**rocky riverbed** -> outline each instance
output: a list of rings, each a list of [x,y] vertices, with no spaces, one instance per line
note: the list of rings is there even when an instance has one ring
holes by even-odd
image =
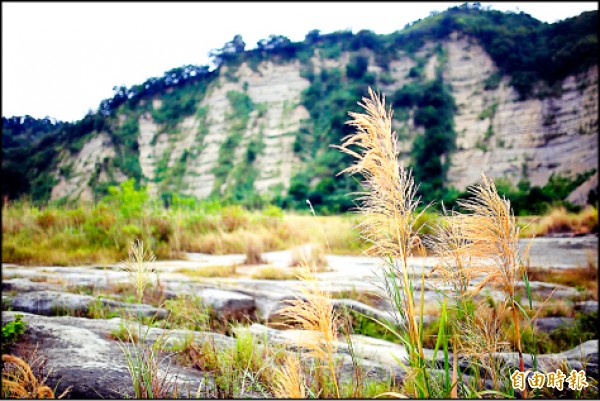
[[[158,369],[160,373],[171,377],[171,397],[215,397],[215,378],[209,373],[183,362],[172,346],[180,342],[210,343],[221,349],[234,346],[239,329],[253,335],[259,347],[274,346],[293,350],[303,332],[276,325],[283,302],[299,295],[299,280],[276,280],[252,278],[266,266],[292,274],[290,251],[263,253],[264,266],[244,266],[245,255],[222,255],[188,254],[185,260],[155,262],[160,292],[158,299],[137,303],[127,291],[128,277],[119,264],[104,266],[47,266],[27,267],[3,264],[2,277],[3,324],[21,314],[28,327],[22,342],[32,345],[46,358],[47,382],[59,392],[71,386],[69,398],[117,398],[133,396],[133,388],[121,342],[114,339],[114,333],[126,326],[125,317],[134,315],[146,323],[168,321],[172,311],[164,301],[178,299],[186,293],[209,310],[212,319],[222,323],[220,332],[185,330],[158,324],[137,327],[138,332],[145,333],[141,342],[153,343],[158,338],[167,338]],[[317,274],[319,288],[332,294],[337,311],[353,310],[376,319],[401,323],[401,319],[394,311],[382,287],[379,261],[373,258],[358,256],[327,255],[328,268]],[[401,381],[405,373],[397,361],[406,361],[407,353],[402,345],[354,333],[348,342],[341,337],[337,346],[341,376],[349,376],[357,359],[367,374],[384,381],[391,377]],[[569,269],[594,264],[598,256],[598,239],[595,235],[575,238],[537,238],[531,250],[529,264],[541,269]],[[598,294],[585,289],[541,281],[531,281],[535,304],[547,306],[547,298],[560,301],[565,308],[584,312],[597,311]],[[538,370],[549,371],[564,363],[576,369],[584,369],[589,377],[598,378],[598,336],[573,348],[538,356]],[[431,277],[425,281],[425,326],[436,321],[443,288]],[[564,316],[545,316],[535,319],[536,329],[546,333],[573,323],[573,313]],[[418,278],[424,270],[429,277],[436,258],[412,258],[409,262]],[[206,277],[193,272],[216,266],[225,267],[235,266],[230,277]],[[495,357],[511,367],[518,363],[514,353],[501,353]],[[243,389],[236,396],[273,396],[265,390]],[[503,300],[503,294],[489,290],[486,294],[496,300]],[[437,369],[444,364],[439,352],[432,368]],[[525,366],[533,369],[533,357],[525,354]],[[433,350],[425,349],[426,356],[433,357]],[[235,326],[224,323],[239,322]],[[349,346],[356,354],[351,356]]]

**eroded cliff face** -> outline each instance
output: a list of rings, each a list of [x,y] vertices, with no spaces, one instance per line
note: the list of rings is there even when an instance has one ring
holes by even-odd
[[[552,93],[542,99],[519,100],[517,92],[509,85],[510,77],[502,77],[490,87],[488,78],[498,71],[492,60],[473,39],[454,34],[441,44],[444,56],[435,50],[440,44],[428,43],[414,56],[404,55],[390,62],[388,73],[391,78],[374,86],[388,94],[419,78],[408,76],[418,57],[424,60],[424,79],[431,80],[439,73],[450,86],[457,108],[454,118],[455,130],[457,134],[456,149],[450,156],[451,164],[448,175],[451,184],[461,190],[478,180],[482,171],[497,177],[506,177],[515,183],[525,175],[533,185],[544,185],[552,173],[575,175],[598,167],[598,119],[597,66],[578,76],[570,76],[555,86]],[[228,185],[235,185],[230,175],[222,183],[217,180],[214,171],[218,164],[220,150],[237,123],[228,92],[247,94],[254,105],[232,155],[233,166],[240,166],[251,142],[260,139],[261,148],[251,165],[258,173],[253,183],[255,190],[261,193],[288,188],[291,176],[304,167],[293,151],[293,143],[303,120],[310,118],[307,110],[301,103],[302,93],[311,83],[301,75],[302,67],[299,60],[287,63],[261,62],[253,69],[246,62],[228,72],[224,66],[219,78],[209,86],[197,113],[182,119],[173,130],[167,130],[154,121],[148,111],[138,116],[139,165],[152,194],[168,188],[203,199],[216,190],[223,191]],[[117,157],[108,135],[100,133],[91,138],[76,155],[64,154],[55,175],[58,181],[52,192],[52,198],[71,197],[92,198],[89,179],[107,180],[104,160]],[[411,112],[407,119],[394,121],[394,127],[400,134],[401,158],[408,159],[414,136],[422,134],[423,129],[414,125]],[[323,68],[338,68],[343,72],[351,57],[347,52],[335,59],[321,58],[318,53],[311,60],[316,74]],[[383,71],[374,61],[374,54],[364,51],[370,60],[368,70],[380,77]],[[112,171],[112,178],[118,182],[127,178],[119,171]],[[176,176],[167,184],[161,181],[167,170]],[[157,109],[161,107],[160,99],[154,99],[151,106]],[[65,166],[70,166],[70,174],[64,174]],[[572,199],[584,199],[584,195],[580,194]]]
[[[215,84],[210,87],[200,106],[206,109],[205,116],[188,116],[177,126],[176,133],[170,132],[159,133],[159,126],[153,122],[150,114],[146,113],[139,118],[140,135],[139,139],[140,163],[144,176],[149,180],[151,191],[156,191],[155,179],[158,161],[162,158],[168,159],[167,168],[172,168],[187,149],[190,156],[185,166],[181,189],[183,193],[202,198],[207,197],[215,188],[215,175],[212,170],[216,167],[220,147],[226,139],[236,121],[233,109],[227,96],[228,92],[246,93],[257,107],[251,112],[242,138],[234,153],[234,165],[238,164],[252,138],[260,135],[264,148],[254,161],[254,167],[260,172],[254,184],[257,191],[263,192],[279,184],[287,188],[293,169],[299,167],[292,148],[294,136],[302,119],[309,118],[306,109],[300,105],[301,93],[309,85],[308,81],[300,76],[300,67],[297,63],[281,64],[266,62],[258,65],[256,72],[245,63],[229,73],[225,70]]]
[[[105,166],[105,160],[114,158],[116,154],[112,143],[108,134],[104,132],[100,132],[87,141],[76,155],[69,155],[67,152],[63,152],[62,159],[59,163],[54,175],[58,182],[53,188],[51,194],[51,199],[59,199],[65,197],[69,199],[78,199],[82,201],[91,201],[94,199],[93,190],[90,184],[90,180],[98,180],[98,182],[108,182],[109,178]],[[115,180],[119,182],[124,181],[127,177],[118,169],[113,172]]]
[[[517,92],[510,86],[508,77],[503,77],[496,89],[485,89],[485,80],[498,70],[493,62],[481,47],[467,38],[460,38],[455,35],[443,45],[448,55],[447,64],[444,68],[444,78],[451,86],[458,110],[454,117],[457,136],[457,149],[451,156],[452,166],[448,173],[449,180],[458,188],[464,188],[478,179],[482,170],[494,177],[505,177],[516,183],[524,174],[533,185],[544,185],[552,173],[571,174],[587,171],[598,167],[598,96],[597,88],[598,72],[597,66],[578,76],[570,76],[558,84],[553,93],[542,100],[534,99],[519,101]]]

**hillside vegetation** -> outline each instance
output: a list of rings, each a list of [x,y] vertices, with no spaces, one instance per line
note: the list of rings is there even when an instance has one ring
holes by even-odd
[[[362,189],[356,178],[336,174],[351,162],[350,157],[331,148],[351,132],[346,123],[348,111],[358,111],[357,100],[366,95],[368,86],[380,88],[394,107],[394,123],[398,128],[399,139],[406,144],[399,155],[414,169],[415,178],[420,182],[419,195],[427,202],[437,199],[455,207],[457,198],[467,195],[466,188],[454,187],[448,174],[459,146],[455,118],[464,106],[457,103],[455,90],[448,80],[445,68],[449,55],[442,42],[458,34],[480,45],[494,62],[496,71],[485,79],[485,91],[499,90],[505,81],[518,95],[518,103],[560,95],[562,79],[584,73],[597,64],[598,12],[590,12],[552,24],[543,23],[524,13],[504,13],[466,4],[413,23],[389,35],[378,35],[371,31],[321,33],[317,30],[310,31],[302,42],[292,42],[284,36],[273,35],[258,42],[255,49],[248,50],[240,34],[211,54],[215,67],[189,65],[178,67],[133,87],[115,87],[114,97],[101,101],[98,110],[73,123],[26,117],[3,117],[2,195],[8,199],[28,198],[35,203],[51,201],[60,205],[78,200],[99,201],[127,178],[134,178],[135,188],[151,187],[151,193],[168,206],[175,196],[189,195],[258,209],[273,204],[284,209],[305,209],[308,198],[320,214],[345,212],[354,205],[348,193]],[[523,160],[521,172],[499,188],[512,200],[519,214],[541,214],[557,203],[573,210],[577,209],[565,200],[570,193],[596,173],[596,169],[552,173],[546,184],[529,181],[527,167],[537,161]],[[238,82],[242,67],[259,74],[270,65],[292,65],[299,69],[304,87],[296,104],[283,99],[281,127],[273,128],[272,103],[256,101],[250,94],[248,82]],[[491,146],[497,102],[480,112],[480,119],[490,124],[478,147],[485,154]],[[242,89],[225,91],[226,110],[219,115],[207,98],[228,85]],[[265,170],[266,161],[273,152],[279,152],[279,164],[290,166],[288,172],[280,165],[271,173]],[[143,145],[141,125],[149,121],[156,129],[152,138]],[[272,147],[275,128],[281,145],[291,142],[291,155]],[[402,59],[413,65],[401,80],[394,66]],[[77,162],[84,152],[100,154],[97,159]],[[594,126],[580,125],[581,135],[594,132]],[[591,190],[587,202],[597,204],[597,190]],[[154,154],[143,155],[140,146],[150,146]],[[100,148],[85,148],[93,139],[102,144]],[[214,116],[224,119],[223,128],[217,128]],[[497,136],[494,147],[503,148],[503,139]],[[582,91],[594,83],[582,82]],[[201,167],[215,157],[210,168]],[[144,167],[152,155],[152,167]],[[307,112],[305,118],[291,116]],[[57,192],[59,184],[68,188]],[[432,75],[430,60],[435,61]]]

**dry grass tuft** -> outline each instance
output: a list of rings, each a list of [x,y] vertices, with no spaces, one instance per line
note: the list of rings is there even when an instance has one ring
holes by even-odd
[[[118,328],[114,329],[108,334],[108,338],[113,340],[117,340],[123,342],[131,342],[133,345],[139,342],[138,332],[137,328],[122,321]]]
[[[598,209],[592,206],[588,206],[582,210],[578,215],[579,222],[580,226],[584,232],[589,233],[594,232],[598,232]]]
[[[552,210],[549,215],[543,217],[541,221],[540,220],[539,234],[543,235],[561,233],[565,233],[572,232],[576,225],[576,221],[567,211],[564,207],[560,207]]]
[[[309,244],[304,246],[294,248],[291,252],[291,256],[290,267],[309,266],[315,266],[318,272],[324,271],[328,264],[326,257],[324,245]]]
[[[114,294],[118,299],[126,301],[132,297],[137,299],[138,294],[136,288],[133,288],[129,282],[116,282],[110,284],[103,290],[101,292],[93,286],[77,286],[72,288],[73,291],[96,296],[102,294]],[[165,299],[164,289],[164,285],[149,284],[149,286],[144,289],[142,303],[156,306],[160,306]]]
[[[570,213],[563,207],[553,208],[548,215],[541,217],[538,222],[534,222],[523,231],[528,236],[536,235],[537,236],[543,236],[557,234],[569,234],[580,235],[598,232],[598,210],[592,206],[588,206],[578,213]]]
[[[200,341],[188,344],[183,351],[188,354],[186,358],[192,366],[204,372],[209,372],[214,378],[214,385],[207,398],[235,398],[244,397],[256,391],[260,392],[266,397],[265,387],[275,387],[277,374],[272,361],[273,355],[266,346],[261,347],[247,328],[239,327],[233,330],[236,334],[235,343],[230,346],[217,345],[213,336]]]
[[[439,257],[439,263],[433,268],[431,274],[435,273],[439,276],[441,281],[451,284],[454,291],[452,294],[457,296],[461,299],[465,299],[470,288],[472,280],[485,275],[486,269],[479,268],[472,263],[472,257],[470,249],[471,244],[465,235],[464,219],[458,214],[444,210],[444,214],[433,226],[433,235],[428,236],[424,242],[430,251]]]
[[[342,145],[335,147],[357,159],[355,163],[339,173],[362,174],[365,180],[364,184],[368,191],[359,194],[358,200],[361,204],[358,209],[365,219],[359,225],[362,236],[371,246],[365,252],[370,255],[380,256],[384,255],[396,258],[404,258],[408,256],[417,240],[415,223],[420,214],[415,213],[420,200],[416,195],[417,187],[414,183],[411,172],[398,163],[398,149],[396,133],[391,130],[392,112],[385,109],[385,98],[380,98],[369,88],[370,99],[363,98],[362,106],[368,114],[348,113],[354,119],[347,123],[357,128],[357,132],[344,138]],[[352,150],[353,145],[363,149],[362,153]]]
[[[299,326],[304,330],[309,332],[303,339],[301,346],[305,346],[311,350],[311,356],[321,359],[325,358],[331,355],[336,351],[335,342],[337,335],[336,313],[335,313],[329,292],[326,292],[319,289],[318,283],[315,275],[316,269],[308,266],[304,266],[298,269],[298,277],[302,283],[300,288],[301,296],[293,300],[287,301],[287,305],[278,313],[288,319],[289,326]]]
[[[208,278],[227,277],[235,277],[237,274],[237,265],[219,265],[217,266],[208,266],[193,268],[184,268],[176,270],[177,273],[181,273],[187,275],[191,277]]]
[[[575,313],[572,303],[568,303],[561,299],[557,300],[550,300],[542,305],[541,309],[536,314],[537,318],[548,317],[573,317]]]
[[[163,374],[159,374],[160,359],[166,345],[166,335],[164,334],[154,341],[152,345],[148,345],[145,341],[148,331],[142,336],[142,325],[137,325],[137,330],[130,328],[126,322],[130,319],[125,318],[117,331],[111,333],[112,337],[119,340],[118,345],[124,355],[129,373],[133,383],[135,398],[166,398],[170,396],[177,397],[177,383],[173,375],[169,374],[168,370]],[[144,301],[144,291],[151,282],[150,273],[156,272],[154,265],[155,256],[150,249],[144,248],[143,241],[137,240],[132,242],[129,251],[129,259],[122,262],[122,267],[128,274],[130,283],[136,292],[139,304]],[[157,288],[161,288],[157,273]],[[142,320],[140,315],[138,320]]]
[[[472,357],[482,359],[496,352],[507,351],[508,343],[501,342],[502,328],[502,324],[508,316],[508,312],[504,303],[495,303],[486,298],[478,303],[475,307],[473,314],[468,316],[468,321],[459,321],[458,324],[460,335],[456,337],[455,345],[459,352]]]
[[[274,389],[274,395],[278,398],[283,398],[302,399],[306,398],[306,394],[303,374],[301,364],[299,358],[291,354],[287,354],[284,361],[283,366],[276,380],[276,383]]]
[[[260,239],[259,239],[254,236],[248,236],[246,242],[246,258],[243,264],[248,265],[256,265],[263,264],[266,262],[262,258],[262,253],[264,248],[262,243]]]
[[[4,354],[2,357],[3,366],[2,371],[2,395],[6,398],[55,398],[55,394],[48,386],[44,384],[44,380],[40,381],[35,376],[30,365],[22,359],[12,355]],[[70,389],[69,387],[58,399],[64,397]]]
[[[174,376],[168,371],[161,373],[159,369],[161,354],[165,349],[165,337],[161,337],[151,346],[141,346],[130,337],[131,347],[123,343],[118,344],[124,354],[129,372],[133,382],[135,398],[162,398],[177,397],[177,384]]]
[[[496,285],[509,296],[514,298],[516,283],[523,277],[529,246],[521,253],[518,242],[521,233],[511,209],[509,201],[499,195],[492,180],[482,173],[482,182],[472,186],[469,190],[473,197],[463,201],[459,201],[460,206],[466,210],[468,214],[460,215],[462,235],[468,243],[468,251],[471,257],[481,262],[480,269],[486,272],[486,278],[480,282],[472,293],[476,293],[488,284]]]
[[[454,352],[469,356],[473,364],[481,369],[485,370],[494,384],[494,388],[497,388],[502,380],[501,373],[501,362],[495,357],[496,353],[510,351],[510,343],[503,340],[505,334],[503,330],[504,323],[508,317],[508,311],[505,303],[496,304],[487,299],[478,304],[473,313],[466,315],[466,319],[457,321],[458,335],[454,336],[453,340]]]
[[[161,321],[162,327],[167,327],[199,331],[206,331],[210,330],[210,309],[202,304],[200,297],[195,296],[193,297],[188,294],[180,294],[176,298],[165,301],[164,307],[170,311],[169,319]]]
[[[298,274],[296,270],[292,270],[284,269],[272,266],[265,266],[251,273],[251,278],[255,279],[276,280],[292,280],[296,278]]]
[[[222,211],[222,218],[221,223],[223,227],[226,232],[232,232],[241,228],[247,227],[249,223],[249,217],[246,211],[242,207],[238,205],[232,206],[226,206]]]
[[[321,216],[317,218],[288,212],[282,215],[280,210],[269,208],[262,211],[248,211],[238,206],[226,207],[209,212],[198,210],[165,209],[156,205],[150,207],[141,219],[125,217],[103,204],[72,209],[49,206],[41,210],[24,202],[13,202],[3,207],[2,224],[2,262],[29,265],[43,264],[61,266],[97,263],[115,264],[122,259],[122,252],[128,248],[131,239],[140,238],[147,244],[153,244],[153,250],[159,259],[183,258],[185,252],[196,252],[214,254],[246,253],[248,237],[255,237],[262,247],[261,252],[288,249],[314,240],[315,230],[324,229],[331,246],[331,251],[337,253],[358,253],[363,244],[356,241],[351,231],[354,219],[349,216]]]

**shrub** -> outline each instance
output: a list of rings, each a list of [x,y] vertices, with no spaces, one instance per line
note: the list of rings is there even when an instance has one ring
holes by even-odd
[[[2,335],[1,342],[1,347],[3,352],[19,339],[19,337],[24,334],[25,330],[26,322],[22,321],[23,315],[19,314],[14,315],[14,320],[3,325],[1,335]]]
[[[282,209],[279,207],[275,205],[268,205],[264,210],[263,208],[262,214],[265,216],[271,217],[278,218],[278,219],[283,218],[284,214]]]
[[[47,230],[51,227],[56,223],[56,219],[57,217],[54,211],[50,209],[46,209],[39,214],[36,219],[36,222],[42,229]]]
[[[149,197],[145,187],[140,187],[140,189],[135,190],[135,180],[131,178],[121,183],[118,188],[113,186],[108,188],[109,195],[104,198],[103,202],[114,205],[122,216],[127,219],[130,218],[140,218]]]
[[[184,294],[179,294],[177,298],[165,301],[164,307],[171,312],[165,324],[166,324],[170,327],[181,329],[186,329],[198,331],[206,331],[209,327],[209,312],[206,307],[203,306],[200,298],[191,296]]]
[[[227,232],[232,232],[238,229],[247,227],[249,220],[248,215],[242,207],[238,205],[232,206],[226,206],[222,211],[221,216],[221,220],[223,228]]]
[[[260,239],[251,235],[246,238],[246,242],[245,246],[246,250],[246,258],[244,264],[248,265],[252,265],[263,264],[265,263],[261,256],[263,251],[263,246]]]
[[[367,70],[369,62],[367,56],[357,55],[352,58],[350,62],[346,67],[346,73],[348,78],[355,79],[359,79],[363,77]]]

